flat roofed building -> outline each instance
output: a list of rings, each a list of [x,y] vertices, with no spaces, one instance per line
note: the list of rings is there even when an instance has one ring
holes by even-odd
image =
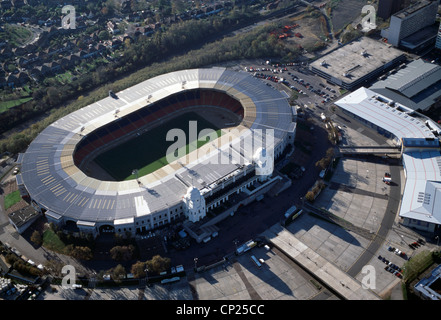
[[[441,162],[440,143],[438,137],[439,128],[433,128],[434,122],[431,127],[426,119],[411,109],[397,103],[366,88],[361,88],[339,100],[335,103],[346,113],[375,129],[381,134],[392,139],[401,144],[402,152],[402,159],[405,176],[405,183],[399,213],[404,225],[410,226],[424,231],[435,232],[441,230]]]
[[[36,219],[40,216],[40,213],[35,210],[32,206],[27,206],[23,208],[13,212],[8,215],[9,220],[10,222],[15,228],[19,234],[22,234],[28,227],[34,223]]]
[[[389,28],[381,30],[381,35],[387,39],[389,43],[396,47],[400,46],[401,42],[404,38],[408,37],[422,29],[435,23],[436,15],[438,7],[439,1],[431,1],[423,0],[400,11],[391,16]]]
[[[441,265],[440,265],[434,269],[429,276],[419,281],[414,287],[414,289],[421,298],[428,300],[441,300]]]
[[[348,90],[353,90],[368,83],[387,71],[406,60],[404,53],[381,42],[367,37],[362,37],[338,48],[310,64],[310,70],[324,78],[328,81],[341,87]]]

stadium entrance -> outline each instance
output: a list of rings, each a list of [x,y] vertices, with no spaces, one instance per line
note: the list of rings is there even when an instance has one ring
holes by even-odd
[[[99,233],[102,234],[111,233],[115,233],[115,230],[113,226],[109,225],[104,225],[99,228]]]

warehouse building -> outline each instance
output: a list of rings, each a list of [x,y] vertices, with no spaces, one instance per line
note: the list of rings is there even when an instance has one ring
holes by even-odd
[[[392,69],[406,60],[404,53],[397,49],[389,46],[382,42],[366,37],[362,37],[338,48],[310,64],[310,69],[314,72],[328,81],[343,88],[351,91],[363,86],[367,86],[385,72]]]
[[[435,123],[409,108],[366,88],[361,88],[336,102],[339,107],[347,114],[359,120],[392,140],[401,147],[402,160],[405,177],[405,183],[399,211],[399,215],[404,225],[428,232],[437,233],[441,231],[441,151],[439,137],[441,133],[441,128]]]
[[[394,70],[380,80],[374,83],[369,89],[375,92],[416,111],[426,111],[440,99],[441,95],[441,66],[419,59],[402,66],[398,70]]]

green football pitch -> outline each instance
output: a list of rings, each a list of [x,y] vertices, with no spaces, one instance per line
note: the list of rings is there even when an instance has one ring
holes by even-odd
[[[137,178],[133,173],[133,170],[138,170],[138,177],[146,175],[155,171],[168,164],[167,159],[167,149],[176,141],[166,141],[167,132],[172,129],[180,129],[184,131],[186,135],[186,150],[185,154],[188,154],[190,145],[196,141],[188,141],[190,134],[190,121],[196,121],[197,125],[197,133],[204,129],[211,129],[216,131],[218,138],[221,134],[221,130],[205,119],[194,112],[189,112],[172,119],[141,134],[132,139],[98,155],[94,161],[117,181],[129,180]],[[196,142],[198,148],[210,141],[200,140]]]

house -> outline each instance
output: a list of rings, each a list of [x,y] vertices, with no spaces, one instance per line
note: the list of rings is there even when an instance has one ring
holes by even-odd
[[[42,80],[43,76],[42,72],[41,71],[41,66],[37,67],[33,67],[29,72],[30,75],[33,80],[36,81]]]
[[[18,66],[22,68],[22,67],[26,66],[29,62],[26,58],[22,57],[21,57],[16,60],[18,61],[16,61]]]
[[[120,32],[120,31],[117,27],[112,21],[108,21],[107,24],[107,28],[111,34],[116,34]]]
[[[71,54],[66,57],[65,58],[69,61],[69,65],[72,66],[76,65],[80,62],[80,58],[76,55],[75,54]]]
[[[112,39],[109,44],[109,46],[112,48],[110,49],[115,49],[122,45],[122,41],[119,39]]]
[[[51,71],[47,64],[48,63],[44,63],[43,65],[37,67],[40,76],[45,76],[51,73]]]
[[[53,61],[51,62],[43,64],[46,65],[49,69],[51,74],[52,73],[56,73],[56,72],[61,70],[61,67],[59,63],[55,61]]]
[[[9,74],[11,75],[6,76],[5,81],[6,81],[6,85],[10,87],[14,87],[17,82],[18,82],[16,76],[13,74]]]
[[[13,212],[8,215],[9,221],[12,224],[19,234],[21,234],[30,226],[36,221],[41,214],[35,210],[32,206],[27,206],[17,211]]]
[[[75,55],[81,60],[87,58],[86,54],[87,56],[87,53],[83,50],[81,50],[77,52],[73,55]]]

